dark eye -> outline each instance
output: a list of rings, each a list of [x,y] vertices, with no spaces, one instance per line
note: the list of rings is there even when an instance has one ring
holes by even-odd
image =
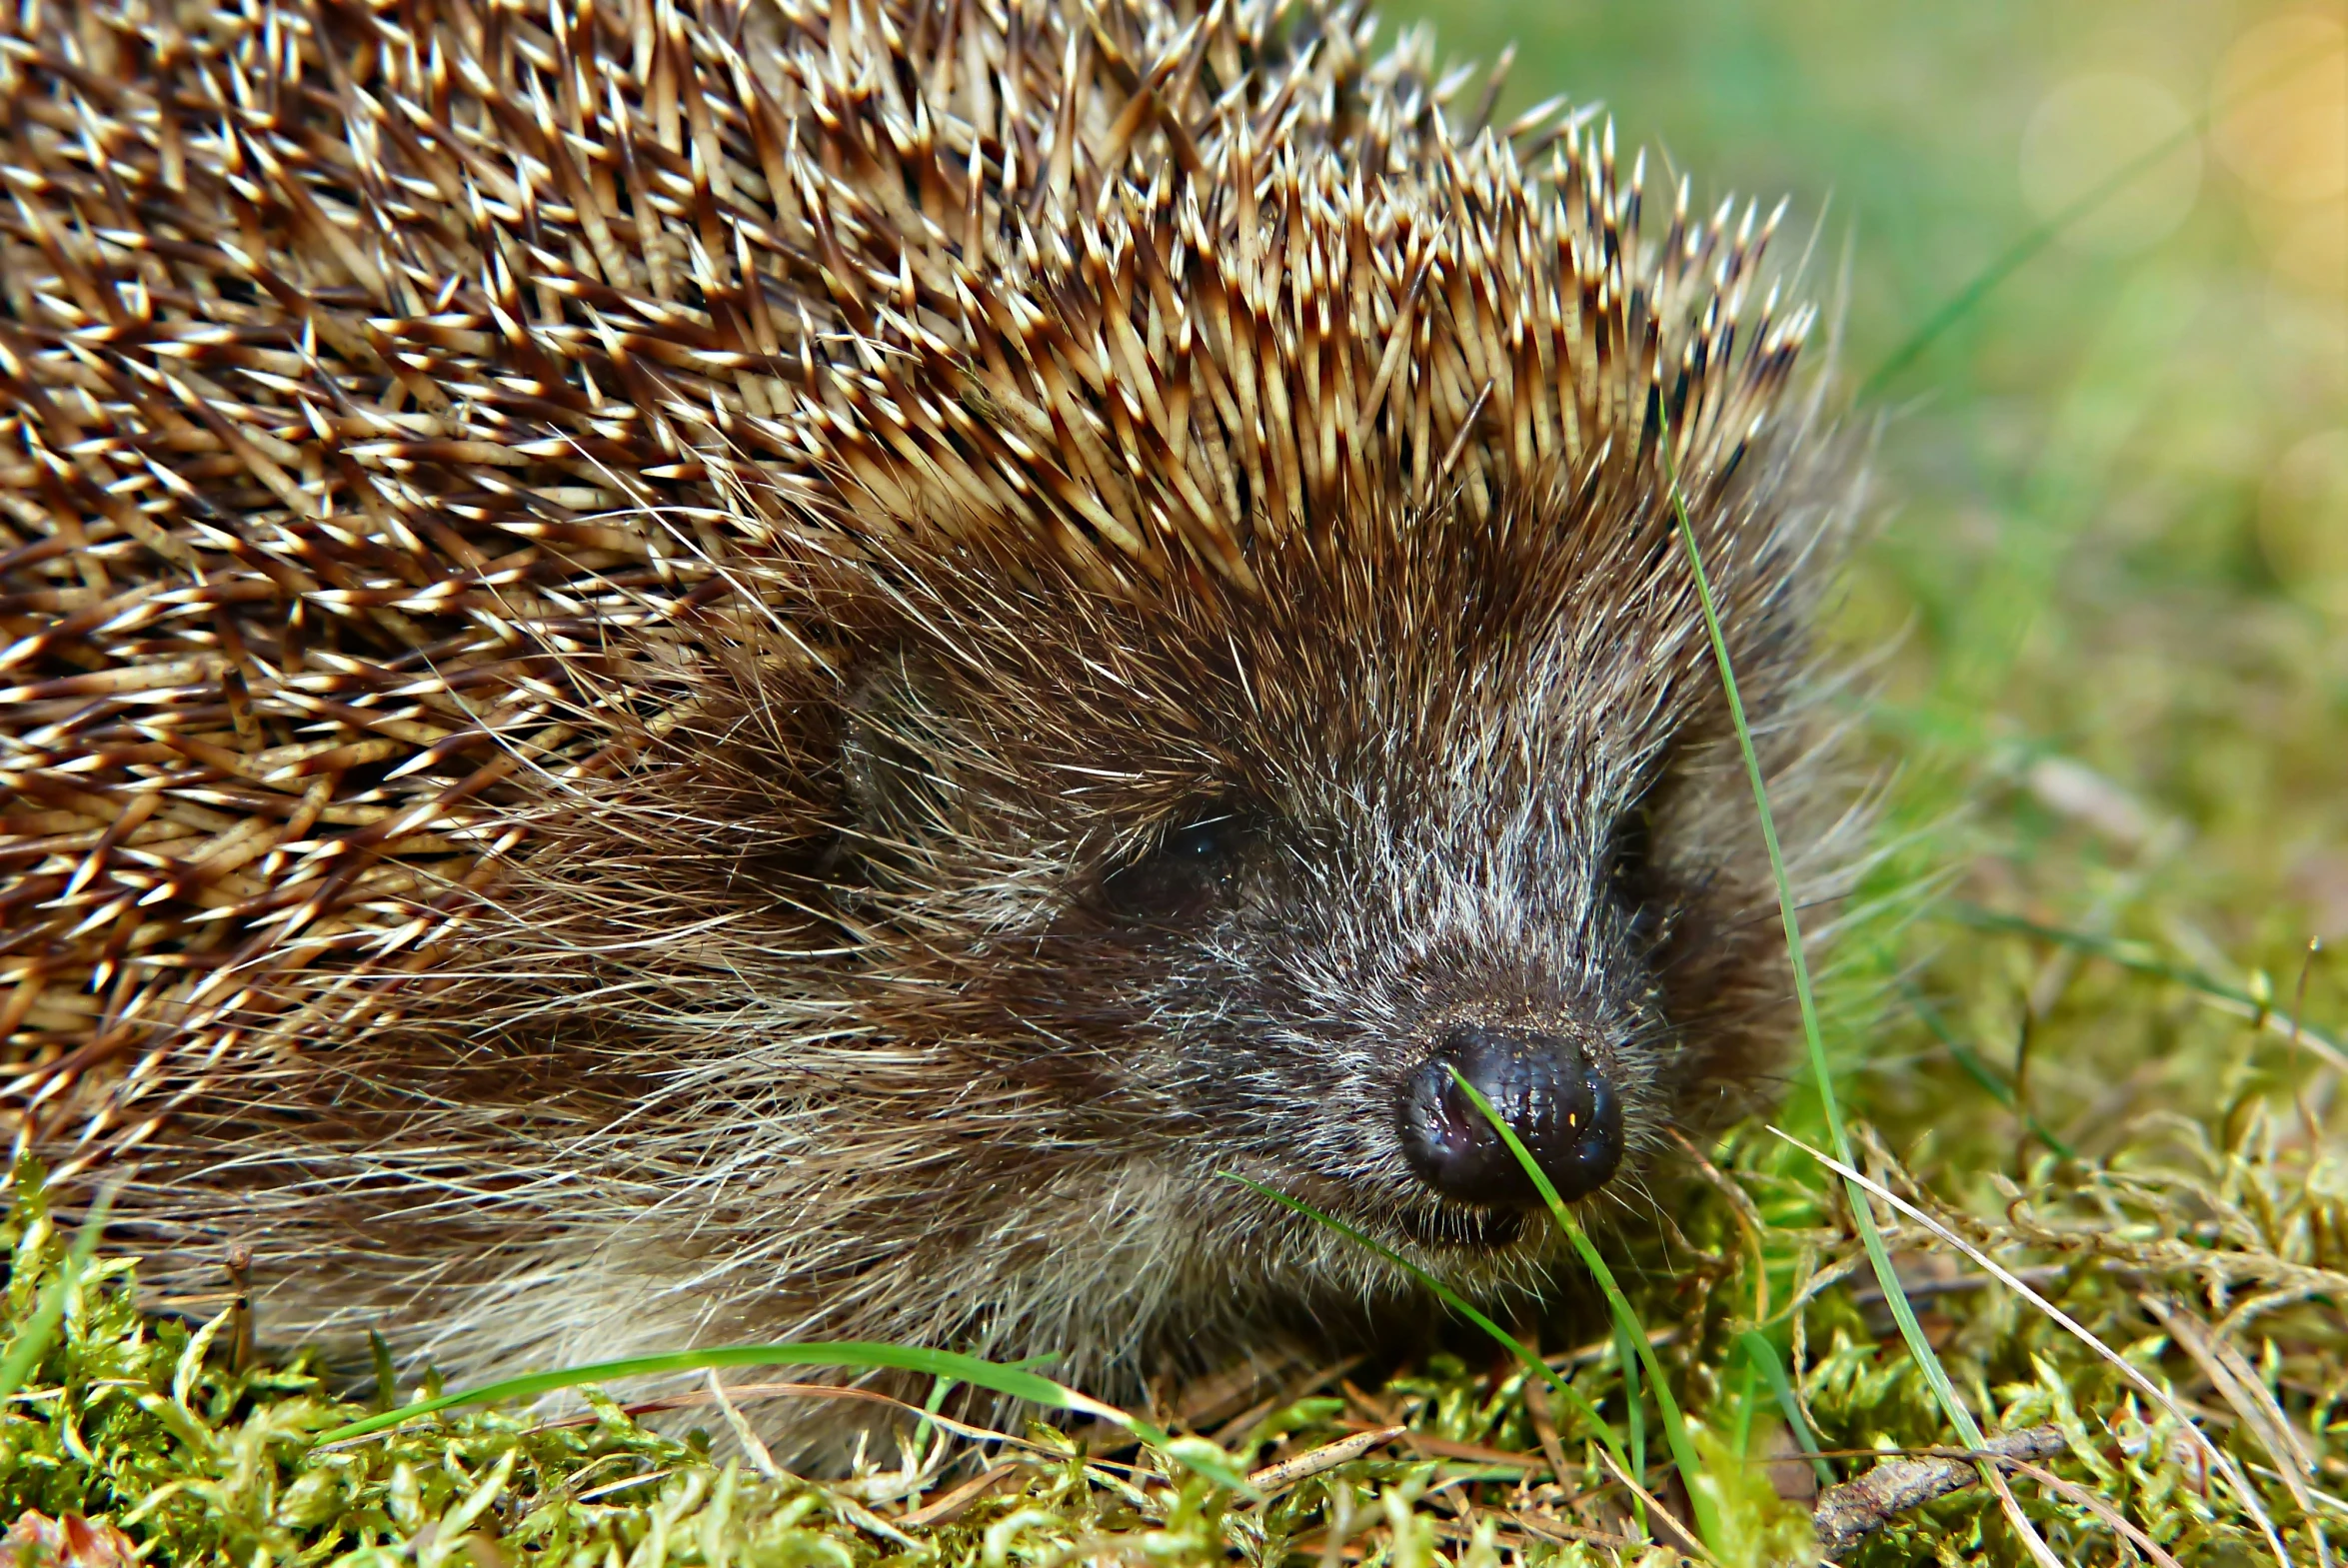
[[[1625,810],[1615,823],[1608,846],[1605,877],[1608,892],[1625,907],[1635,907],[1648,892],[1654,853],[1654,812],[1644,799]]]
[[[1251,835],[1245,817],[1234,808],[1219,805],[1192,816],[1165,833],[1158,842],[1103,877],[1103,901],[1117,918],[1138,923],[1159,923],[1196,915],[1229,886],[1240,854]]]

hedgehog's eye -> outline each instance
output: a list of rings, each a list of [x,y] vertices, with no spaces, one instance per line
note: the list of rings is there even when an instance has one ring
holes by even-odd
[[[1152,845],[1105,876],[1102,885],[1103,902],[1117,918],[1137,923],[1163,923],[1198,914],[1231,884],[1240,854],[1251,835],[1247,817],[1233,806],[1216,805],[1182,818]]]
[[[1654,813],[1650,804],[1642,799],[1624,811],[1616,820],[1608,843],[1605,875],[1607,891],[1623,906],[1635,908],[1648,892],[1654,853]]]

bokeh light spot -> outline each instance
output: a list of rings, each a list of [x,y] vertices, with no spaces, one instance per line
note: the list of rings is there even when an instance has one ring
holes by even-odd
[[[2220,108],[2213,138],[2222,159],[2244,182],[2264,195],[2289,202],[2321,202],[2348,192],[2348,30],[2330,16],[2300,12],[2277,17],[2250,30],[2228,51],[2217,74],[2212,99]]]
[[[2172,232],[2190,212],[2200,186],[2202,156],[2198,138],[2188,134],[2191,118],[2175,96],[2149,77],[2098,71],[2071,77],[2051,91],[2030,118],[2020,145],[2020,180],[2025,201],[2041,220],[2056,220],[2135,160],[2173,140],[2176,146],[2153,166],[2139,172],[2063,230],[2064,244],[2109,255],[2141,250]]]

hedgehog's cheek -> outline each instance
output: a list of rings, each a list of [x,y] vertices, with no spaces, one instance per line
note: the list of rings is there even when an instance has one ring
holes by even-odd
[[[1624,1147],[1620,1098],[1607,1076],[1570,1042],[1548,1035],[1467,1024],[1448,1031],[1432,1056],[1401,1083],[1395,1118],[1402,1151],[1419,1178],[1444,1197],[1478,1206],[1525,1207],[1541,1202],[1540,1191],[1507,1141],[1463,1086],[1470,1084],[1507,1126],[1562,1200],[1571,1202],[1598,1190],[1618,1169]]]

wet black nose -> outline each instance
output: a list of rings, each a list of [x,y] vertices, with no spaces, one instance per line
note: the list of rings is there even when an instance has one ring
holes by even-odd
[[[1597,1189],[1615,1172],[1622,1153],[1622,1113],[1613,1086],[1566,1041],[1541,1034],[1464,1025],[1447,1033],[1434,1056],[1404,1083],[1398,1108],[1402,1148],[1418,1176],[1447,1197],[1478,1205],[1525,1205],[1539,1202],[1537,1190],[1503,1139],[1452,1076],[1452,1067],[1481,1093],[1515,1133],[1562,1197],[1570,1202]]]

